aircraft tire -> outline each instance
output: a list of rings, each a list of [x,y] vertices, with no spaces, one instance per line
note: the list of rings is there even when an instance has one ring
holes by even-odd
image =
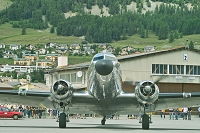
[[[142,129],[148,130],[149,128],[149,116],[146,114],[145,113],[142,117]]]
[[[105,120],[101,120],[101,125],[105,125]]]
[[[66,114],[65,113],[61,113],[59,119],[59,128],[66,128]]]

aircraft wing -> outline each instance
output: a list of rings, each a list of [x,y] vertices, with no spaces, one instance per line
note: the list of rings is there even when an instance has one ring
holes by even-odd
[[[167,109],[171,108],[186,107],[196,107],[200,106],[200,92],[192,92],[190,93],[161,93],[159,94],[159,98],[158,103],[156,107],[156,110]]]
[[[190,93],[160,93],[159,95],[158,102],[157,102],[155,110],[159,110],[172,108],[185,107],[196,107],[200,106],[200,92],[194,92]],[[123,115],[130,114],[138,114],[140,108],[139,108],[137,99],[135,95],[135,93],[123,93],[114,99],[113,104],[111,107],[114,111],[116,109],[119,115],[120,114],[125,114]],[[142,109],[143,111],[143,108]]]
[[[48,100],[49,95],[50,97],[50,92],[46,92],[32,91],[27,91],[23,93],[19,93],[19,91],[17,90],[0,90],[0,103],[15,104],[21,104],[30,106],[34,106],[41,107],[39,106],[46,104],[44,105],[50,108],[52,108],[52,105],[50,100]]]
[[[54,108],[53,104],[52,104],[50,96],[52,94],[49,92],[31,91],[27,91],[23,93],[21,92],[20,94],[18,90],[0,90],[0,103],[13,104],[21,104],[30,106],[43,107],[50,108]],[[72,103],[70,108],[70,112],[73,113],[92,113],[89,109],[93,108],[94,105],[97,105],[98,102],[90,95],[86,92],[74,92],[73,94]]]

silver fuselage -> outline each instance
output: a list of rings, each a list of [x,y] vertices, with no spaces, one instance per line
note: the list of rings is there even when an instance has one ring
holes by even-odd
[[[92,60],[88,70],[88,82],[87,87],[89,94],[93,96],[95,99],[105,101],[105,102],[111,100],[121,93],[122,89],[122,85],[121,72],[119,63],[114,55],[107,53],[100,53],[95,56],[94,56],[93,60]],[[107,75],[102,75],[97,72],[95,68],[95,64],[101,60],[108,60],[113,63],[113,68],[112,72]],[[102,58],[95,60],[97,59],[94,59],[99,57],[103,57]],[[104,69],[103,67],[102,69]]]

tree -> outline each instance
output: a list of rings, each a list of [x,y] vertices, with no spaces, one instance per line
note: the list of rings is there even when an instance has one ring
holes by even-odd
[[[3,58],[3,51],[0,51],[0,58]]]
[[[22,31],[22,35],[26,35],[26,28],[27,27],[23,26]]]
[[[168,35],[169,27],[167,23],[163,23],[161,24],[160,25],[160,26],[158,34],[158,39],[160,40],[164,40],[168,38]]]
[[[172,31],[169,36],[169,43],[172,43],[174,40],[174,36]]]
[[[140,36],[141,38],[145,38],[145,30],[143,24],[140,29]]]
[[[190,41],[189,48],[190,49],[194,49],[194,45],[192,41]]]
[[[50,30],[50,33],[54,33],[55,31],[54,26],[52,26]]]
[[[121,51],[120,47],[117,47],[114,52],[114,55],[119,55],[120,49]]]
[[[13,71],[12,74],[13,79],[17,79],[18,78],[17,73],[16,71]]]
[[[175,29],[174,38],[176,39],[180,38],[179,37],[178,31],[176,30]]]

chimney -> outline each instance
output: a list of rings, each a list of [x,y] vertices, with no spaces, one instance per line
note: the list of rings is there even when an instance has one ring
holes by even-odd
[[[60,68],[63,67],[67,67],[68,65],[68,56],[62,56],[64,55],[58,57],[58,66],[56,67]]]

